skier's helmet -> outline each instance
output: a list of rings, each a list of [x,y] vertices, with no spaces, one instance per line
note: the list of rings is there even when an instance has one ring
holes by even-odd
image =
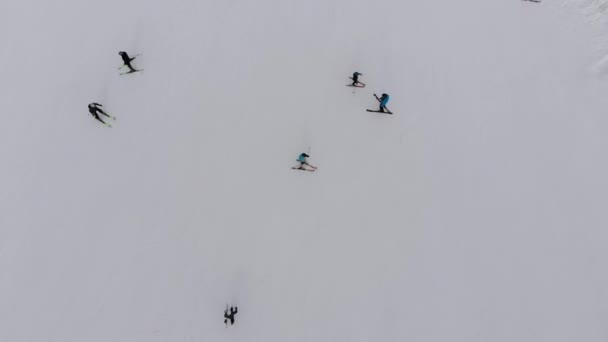
[[[119,53],[118,54],[122,56],[125,52],[123,51],[119,51]]]
[[[388,96],[385,92],[384,94],[383,92],[382,97],[384,97]]]

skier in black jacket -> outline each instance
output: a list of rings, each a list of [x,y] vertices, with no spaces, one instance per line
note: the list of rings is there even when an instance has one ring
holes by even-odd
[[[224,322],[226,325],[227,326],[229,320],[230,322],[230,324],[233,325],[235,321],[235,316],[238,312],[238,307],[230,307],[230,313],[229,313],[227,308],[224,313],[224,318],[225,318]]]
[[[88,109],[91,115],[96,119],[101,122],[105,125],[109,127],[111,127],[112,126],[105,122],[99,117],[99,113],[113,119],[113,117],[104,112],[100,107],[103,105],[96,103],[91,103],[88,105]]]
[[[358,81],[358,77],[361,76],[362,76],[362,74],[358,72],[354,72],[352,78],[351,77],[352,81],[353,79],[352,86],[357,86],[357,84],[359,84],[363,85],[362,83]]]
[[[130,58],[128,54],[126,52],[122,51],[120,51],[119,54],[120,55],[122,59],[124,64],[123,66],[127,66],[130,70],[130,72],[134,72],[138,71],[131,65],[131,61],[132,61],[137,57],[134,57]]]

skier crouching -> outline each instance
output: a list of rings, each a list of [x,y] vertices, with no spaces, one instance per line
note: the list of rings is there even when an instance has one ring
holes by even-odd
[[[317,167],[309,164],[307,158],[311,157],[306,153],[301,153],[299,156],[297,161],[300,163],[298,166],[293,167],[293,169],[296,169],[308,171],[313,171],[317,169]]]
[[[139,70],[137,70],[131,65],[131,61],[132,61],[137,57],[129,57],[129,56],[126,52],[122,51],[120,51],[119,54],[121,57],[123,61],[123,66],[127,66],[130,70],[130,72],[136,72]]]

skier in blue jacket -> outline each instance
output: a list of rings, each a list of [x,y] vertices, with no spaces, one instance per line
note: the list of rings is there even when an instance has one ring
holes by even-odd
[[[310,156],[306,153],[301,153],[299,156],[297,161],[301,164],[292,168],[297,169],[309,171],[313,171],[317,169],[318,168],[314,166],[309,164],[307,160]],[[308,166],[309,168],[305,167]]]
[[[308,165],[307,160],[310,156],[309,155],[305,153],[301,153],[298,158],[298,162],[299,161],[301,165]]]
[[[389,95],[385,93],[383,93],[379,99],[375,93],[374,95],[376,98],[380,103],[379,107],[379,111],[384,112],[390,112],[386,107],[387,104],[389,100]]]

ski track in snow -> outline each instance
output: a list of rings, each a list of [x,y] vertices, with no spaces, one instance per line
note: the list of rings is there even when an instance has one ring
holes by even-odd
[[[601,76],[608,74],[608,34],[605,33],[608,32],[608,0],[565,0],[562,7],[573,8],[579,11],[586,21],[593,26],[599,31],[596,35],[597,47],[596,60],[590,67],[591,71]]]

